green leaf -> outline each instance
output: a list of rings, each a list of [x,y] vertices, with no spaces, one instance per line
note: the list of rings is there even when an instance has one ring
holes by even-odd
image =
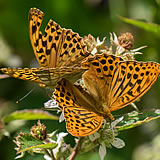
[[[7,123],[14,120],[32,120],[43,119],[58,120],[58,117],[53,115],[46,111],[35,109],[24,109],[26,110],[16,111],[14,112],[9,115],[8,115],[4,117],[4,122]]]
[[[57,145],[57,143],[52,143],[54,142],[50,143],[46,143],[45,145],[42,141],[35,139],[37,138],[32,137],[32,135],[28,134],[25,133],[25,134],[19,136],[16,142],[14,143],[17,143],[19,147],[17,154],[18,152],[18,154],[22,152],[37,148],[40,149],[38,148],[49,149],[54,149]]]
[[[140,125],[144,123],[151,122],[149,121],[154,120],[160,118],[160,109],[155,109],[157,110],[145,111],[140,113],[136,111],[131,112],[124,116],[124,119],[117,124],[115,128],[119,130],[120,131],[128,129],[133,128]]]
[[[119,16],[119,17],[122,21],[127,23],[130,24],[131,24],[147,31],[153,32],[156,36],[160,37],[160,25],[146,22],[141,21],[127,18]]]

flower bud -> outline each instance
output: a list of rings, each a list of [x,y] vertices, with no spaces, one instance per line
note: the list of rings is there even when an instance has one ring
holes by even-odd
[[[128,50],[130,50],[133,46],[134,42],[134,38],[132,34],[128,32],[121,34],[118,38],[119,45],[124,48]]]
[[[47,138],[47,133],[46,126],[40,123],[40,120],[39,122],[38,120],[37,125],[35,125],[31,128],[30,133],[32,136],[38,139],[43,141],[44,140]]]

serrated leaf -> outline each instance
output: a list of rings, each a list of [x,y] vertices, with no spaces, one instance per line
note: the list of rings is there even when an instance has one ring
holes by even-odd
[[[119,130],[120,131],[128,129],[133,128],[140,125],[144,123],[146,123],[152,120],[154,120],[160,118],[160,109],[155,109],[155,110],[140,112],[140,113],[136,111],[134,111],[124,116],[124,118],[120,123],[119,122],[115,128]]]
[[[18,140],[18,144],[19,142],[20,147],[17,153],[19,154],[19,153],[30,150],[36,148],[50,149],[54,149],[57,145],[57,143],[53,143],[52,141],[52,143],[48,143],[44,144],[42,141],[38,140],[29,134],[24,134],[23,136],[22,134]]]
[[[131,24],[140,28],[144,29],[144,30],[152,32],[159,37],[160,37],[160,25],[146,22],[141,21],[127,18],[119,16],[119,17],[122,21],[127,23],[130,24]]]
[[[9,115],[5,116],[4,119],[4,123],[7,123],[14,120],[32,120],[43,119],[58,120],[58,117],[53,115],[46,111],[35,109],[24,109],[26,110],[16,111],[14,112]]]

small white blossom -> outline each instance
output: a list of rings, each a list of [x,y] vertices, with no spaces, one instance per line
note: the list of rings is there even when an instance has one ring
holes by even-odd
[[[15,159],[19,159],[23,157],[24,157],[25,153],[26,152],[21,152],[17,157],[16,155]]]
[[[91,52],[92,55],[94,56],[97,52],[97,48],[94,48]]]
[[[106,37],[105,36],[101,42],[98,36],[97,38],[97,42],[96,47],[103,45],[105,41]]]
[[[56,100],[52,99],[44,103],[44,107],[47,108],[51,109],[58,108],[58,102],[57,104]]]
[[[44,155],[44,159],[47,160],[52,160],[52,158],[50,156],[46,155]]]
[[[58,144],[56,148],[54,150],[53,148],[53,152],[55,156],[56,158],[58,153],[58,152],[64,141],[64,139],[63,138],[67,135],[69,134],[67,133],[62,132],[56,135],[57,139],[56,143]]]
[[[67,135],[69,134],[67,133],[62,132],[56,135],[57,139],[57,141],[55,142],[54,140],[50,139],[50,142],[56,143],[58,144],[57,147],[52,150],[55,157],[56,159],[58,155],[60,149],[64,143],[64,139],[63,138]],[[52,160],[51,157],[47,156],[49,155],[44,155],[44,158],[47,160]],[[52,133],[53,134],[55,134],[56,131]]]

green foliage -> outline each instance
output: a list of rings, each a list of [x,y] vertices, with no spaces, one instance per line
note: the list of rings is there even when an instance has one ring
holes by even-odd
[[[123,119],[116,127],[117,130],[118,128],[118,131],[122,131],[128,129],[130,129],[143,124],[144,123],[146,123],[156,119],[160,118],[160,110],[158,109],[154,110],[141,112],[134,111],[125,115]]]
[[[40,120],[44,119],[53,120],[58,120],[58,117],[51,114],[45,111],[40,110],[36,109],[35,110],[31,109],[24,109],[26,110],[16,111],[14,112],[9,115],[8,115],[4,117],[4,122],[7,123],[14,120],[33,120],[42,119]]]
[[[53,143],[49,143],[45,144],[41,141],[35,138],[31,135],[26,133],[27,134],[21,134],[18,139],[18,141],[20,144],[19,143],[20,147],[21,148],[19,148],[17,153],[19,154],[19,153],[31,150],[36,148],[49,149],[54,149],[57,145],[58,144],[51,142]]]
[[[136,20],[123,17],[119,16],[119,17],[122,21],[140,28],[153,33],[157,36],[160,37],[160,25],[152,23],[140,21],[141,20]]]

